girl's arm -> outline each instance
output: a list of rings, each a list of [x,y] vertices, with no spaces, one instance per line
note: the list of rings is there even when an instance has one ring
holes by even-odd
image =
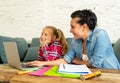
[[[52,61],[33,61],[26,64],[26,66],[34,66],[38,67],[45,66],[51,66],[63,64],[67,64],[67,62],[62,58],[60,59],[59,59]]]
[[[39,55],[38,58],[39,61],[44,61],[43,50],[43,48],[41,47],[39,47],[38,52]]]

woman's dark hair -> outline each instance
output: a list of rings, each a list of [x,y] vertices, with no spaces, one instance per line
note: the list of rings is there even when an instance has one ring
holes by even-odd
[[[84,9],[86,10],[78,10],[74,12],[71,14],[71,18],[76,18],[77,17],[81,19],[77,22],[81,25],[83,25],[85,22],[87,24],[90,30],[94,30],[95,26],[97,26],[97,18],[95,14],[96,13],[94,13],[90,10]]]

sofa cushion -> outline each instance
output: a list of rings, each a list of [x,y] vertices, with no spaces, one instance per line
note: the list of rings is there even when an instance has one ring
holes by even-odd
[[[23,61],[26,62],[33,61],[38,59],[38,50],[40,45],[39,38],[32,38],[32,41],[29,48],[28,49],[27,53]]]
[[[66,40],[69,46],[70,46],[73,38],[71,37],[67,37]]]
[[[17,45],[18,50],[21,62],[22,61],[23,61],[27,51],[28,47],[28,45],[25,39],[23,38],[15,38]]]
[[[26,55],[24,59],[24,63],[25,62],[33,61],[38,59],[38,51],[39,47],[30,47],[30,49],[29,47]]]
[[[17,41],[13,38],[9,37],[0,36],[0,57],[3,63],[7,63],[7,60],[4,48],[3,43],[4,42],[13,42]]]
[[[30,47],[39,47],[40,45],[39,38],[32,38],[32,43],[31,41]]]
[[[115,54],[120,64],[120,39],[118,40],[117,41],[114,45],[113,47],[114,49]]]
[[[7,61],[6,54],[4,49],[3,42],[16,42],[18,50],[20,57],[21,62],[23,59],[24,59],[26,51],[27,51],[28,47],[28,45],[25,39],[23,38],[14,38],[10,37],[0,36],[0,57],[2,61],[2,63],[7,63]]]

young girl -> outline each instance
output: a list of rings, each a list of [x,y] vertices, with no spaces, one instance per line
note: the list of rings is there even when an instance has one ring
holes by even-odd
[[[68,52],[68,45],[65,39],[65,37],[63,33],[60,29],[56,29],[55,27],[51,26],[46,26],[43,30],[41,35],[40,38],[40,42],[39,55],[38,60],[43,61],[50,61],[55,60],[62,57],[64,55]]]

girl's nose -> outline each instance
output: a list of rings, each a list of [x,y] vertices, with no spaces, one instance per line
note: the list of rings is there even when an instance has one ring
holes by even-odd
[[[72,33],[72,29],[70,27],[70,33]]]
[[[44,37],[43,34],[42,36],[41,34],[40,39],[42,39],[43,41]]]

